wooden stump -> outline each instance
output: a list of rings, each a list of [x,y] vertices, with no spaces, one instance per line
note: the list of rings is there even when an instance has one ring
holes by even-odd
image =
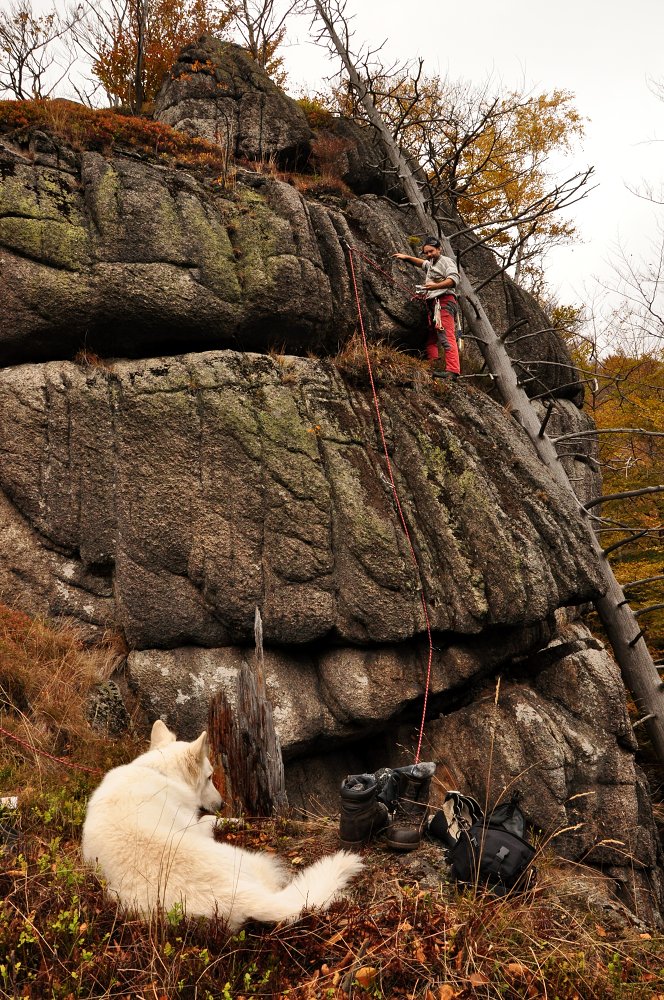
[[[281,749],[274,723],[272,706],[267,694],[263,666],[262,629],[259,612],[256,608],[256,653],[253,664],[244,661],[237,678],[237,695],[235,709],[222,690],[213,696],[209,707],[208,732],[216,771],[223,771],[223,780],[217,782],[226,804],[226,812],[231,815],[245,813],[255,816],[268,816],[280,813],[288,806]]]

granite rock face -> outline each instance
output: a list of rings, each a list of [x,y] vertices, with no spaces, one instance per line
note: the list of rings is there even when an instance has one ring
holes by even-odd
[[[373,195],[311,199],[278,178],[240,170],[233,186],[224,188],[179,170],[125,156],[73,150],[40,134],[18,140],[0,139],[0,245],[2,249],[2,308],[0,312],[0,364],[72,358],[77,353],[148,358],[160,354],[214,349],[334,355],[357,329],[358,308],[347,251],[351,245],[361,313],[369,338],[413,351],[422,348],[425,322],[421,304],[410,300],[419,272],[390,258],[393,251],[411,249],[408,239],[417,222],[390,200]],[[528,393],[581,400],[583,392],[564,345],[538,306],[505,277],[486,286],[486,309],[497,329],[504,332],[518,322],[518,342],[512,346]],[[496,265],[490,252],[480,246],[464,258],[470,274],[479,283]],[[472,359],[472,341],[465,348]]]
[[[342,121],[327,125],[349,186],[318,197],[306,185],[246,168],[247,161],[270,159],[284,167],[311,170],[321,136],[239,51],[204,40],[184,53],[158,98],[160,117],[241,157],[226,188],[186,171],[121,153],[76,149],[37,131],[0,138],[0,599],[33,613],[75,621],[91,641],[107,630],[121,632],[130,650],[123,675],[151,721],[159,715],[186,737],[205,727],[210,698],[222,689],[233,702],[240,667],[254,657],[254,611],[261,610],[266,680],[283,749],[291,804],[335,810],[342,775],[412,762],[428,677],[428,715],[422,754],[439,762],[436,794],[453,785],[492,800],[518,785],[527,817],[570,859],[602,868],[622,898],[654,922],[663,903],[660,860],[646,784],[638,769],[619,671],[605,650],[575,621],[576,609],[596,597],[600,585],[579,503],[550,480],[523,431],[492,397],[486,379],[436,384],[415,362],[378,362],[374,372],[389,469],[365,366],[337,353],[357,329],[358,317],[348,255],[350,245],[367,339],[414,353],[423,344],[422,315],[408,293],[418,273],[392,260],[394,250],[408,250],[417,222],[389,198],[379,150],[364,131]],[[497,270],[489,250],[455,240],[496,330],[504,334],[530,396],[550,396],[548,427],[581,503],[599,492],[596,439],[566,436],[593,428],[566,348],[537,304]],[[98,690],[90,718],[114,731],[123,725],[120,690],[111,683]],[[462,357],[466,373],[480,367],[467,340]],[[394,507],[392,471],[410,543]],[[431,660],[423,611],[423,593],[432,632]],[[534,403],[543,420],[549,403]],[[209,123],[231,121],[225,133]]]
[[[312,798],[334,810],[340,774],[404,762],[396,747],[414,748],[413,730],[425,690],[428,654],[419,586],[407,542],[397,522],[365,373],[341,373],[330,361],[221,352],[89,365],[58,362],[17,366],[0,371],[0,482],[4,516],[0,557],[2,595],[31,611],[75,620],[91,637],[109,628],[122,631],[130,647],[126,673],[149,718],[162,717],[185,737],[205,727],[210,699],[220,689],[233,701],[241,664],[253,658],[254,609],[262,612],[266,680],[284,753],[291,803],[307,806]],[[583,604],[597,593],[598,579],[584,543],[584,522],[574,502],[555,488],[519,428],[489,397],[467,386],[432,386],[417,375],[410,380],[382,378],[381,403],[383,426],[402,507],[421,569],[434,642],[428,696],[434,716],[426,728],[426,755],[438,761],[442,779],[479,794],[489,778],[492,798],[518,783],[529,820],[548,832],[583,820],[583,833],[562,836],[559,849],[567,858],[590,860],[615,880],[621,896],[655,917],[659,891],[656,839],[643,779],[634,763],[634,747],[619,676],[613,663],[580,626],[560,626],[560,607]],[[628,866],[603,841],[639,817]],[[497,675],[503,677],[498,710],[492,704]]]
[[[327,362],[221,352],[85,367],[65,361],[0,370],[0,484],[13,509],[16,535],[30,525],[55,562],[51,580],[41,579],[38,592],[49,592],[52,612],[70,614],[102,628],[114,620],[134,647],[221,646],[252,641],[254,609],[260,606],[267,644],[406,642],[423,628],[418,582],[405,538],[396,523],[367,386],[355,386]],[[545,621],[562,605],[584,603],[597,591],[597,573],[584,545],[584,524],[572,500],[553,485],[521,431],[482,392],[446,387],[432,391],[393,385],[383,401],[382,417],[429,603],[432,628],[441,634],[476,635],[488,627],[510,628]]]
[[[433,754],[462,787],[470,790],[482,801],[494,801],[518,791],[524,815],[542,831],[543,838],[560,855],[600,869],[614,881],[617,894],[633,911],[650,914],[657,911],[664,887],[647,783],[633,758],[636,744],[624,701],[624,690],[618,669],[601,644],[589,636],[583,625],[563,627],[547,650],[528,658],[500,687],[497,705],[490,691],[472,705],[442,716],[426,730]]]

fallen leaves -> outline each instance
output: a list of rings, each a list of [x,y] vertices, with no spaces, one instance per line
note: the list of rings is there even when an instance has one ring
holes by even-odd
[[[355,975],[355,979],[359,986],[365,989],[370,988],[374,982],[378,974],[377,968],[370,966],[364,966],[356,970]]]
[[[438,1000],[453,1000],[459,995],[450,984],[443,984],[440,988],[438,994]]]
[[[475,972],[470,974],[468,978],[468,982],[474,987],[482,986],[490,984],[490,980],[487,976],[480,972]]]

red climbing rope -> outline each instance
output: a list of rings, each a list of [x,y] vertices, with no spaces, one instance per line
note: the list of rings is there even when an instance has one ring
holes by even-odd
[[[0,726],[0,735],[11,740],[35,754],[42,756],[68,768],[82,771],[93,774],[102,774],[102,770],[85,766],[63,758],[57,757],[45,750],[29,743],[18,737],[4,728]]]
[[[415,758],[415,763],[419,762],[423,736],[430,684],[433,653],[433,646],[431,630],[421,570],[401,505],[394,477],[386,440],[368,347],[361,306],[353,258],[354,253],[362,254],[348,244],[350,268],[363,346],[370,382],[375,410],[390,482],[400,521],[408,543],[420,586],[420,592],[429,645],[423,708]]]
[[[395,286],[403,290],[413,299],[417,299],[419,297],[413,294],[412,287],[405,285],[397,280],[388,272],[380,267],[377,262],[372,259],[357,248],[350,248],[349,244],[349,252],[356,254],[372,266],[377,271],[385,276]]]

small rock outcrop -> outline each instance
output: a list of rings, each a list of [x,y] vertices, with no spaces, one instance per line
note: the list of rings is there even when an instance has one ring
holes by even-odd
[[[285,169],[301,167],[307,162],[313,134],[302,109],[291,100],[262,72],[244,49],[230,42],[223,42],[212,36],[202,36],[196,43],[186,47],[165,79],[155,101],[155,118],[190,135],[207,139],[225,148],[231,157],[274,163]]]

